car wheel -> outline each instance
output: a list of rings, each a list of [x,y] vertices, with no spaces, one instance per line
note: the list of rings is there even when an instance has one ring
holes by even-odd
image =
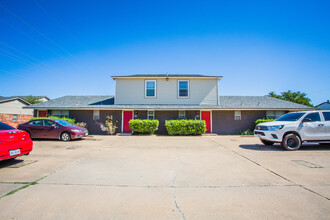
[[[71,137],[69,133],[67,132],[63,132],[61,135],[61,140],[64,141],[70,141],[71,139]]]
[[[287,134],[284,138],[281,144],[285,149],[290,151],[294,151],[299,149],[301,145],[301,141],[299,137],[297,135],[293,134]]]
[[[263,140],[261,139],[260,141],[265,145],[271,146],[275,143],[274,142]]]

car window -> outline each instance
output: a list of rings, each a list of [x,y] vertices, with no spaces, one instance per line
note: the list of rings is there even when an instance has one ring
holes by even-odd
[[[72,124],[64,120],[57,119],[53,120],[60,124],[64,126],[72,126]]]
[[[28,124],[30,125],[39,126],[43,126],[43,121],[41,120],[34,120],[36,121],[32,121]]]
[[[321,121],[320,116],[318,112],[314,112],[316,113],[311,113],[306,116],[305,119],[310,119],[312,123],[313,122]]]
[[[277,121],[296,121],[300,119],[305,113],[300,112],[296,113],[298,112],[294,113],[288,113],[284,115],[277,119]]]
[[[322,112],[325,119],[325,121],[330,121],[330,112]]]
[[[11,130],[16,129],[6,124],[0,122],[0,130]]]
[[[49,126],[49,127],[54,124],[54,125],[58,125],[53,121],[47,120],[44,121],[44,126]]]

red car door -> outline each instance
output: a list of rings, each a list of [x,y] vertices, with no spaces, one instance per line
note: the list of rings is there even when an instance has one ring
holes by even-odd
[[[33,120],[35,121],[31,121],[26,127],[26,129],[30,134],[32,139],[33,138],[42,138],[43,136],[43,120]]]
[[[58,139],[59,139],[62,129],[60,125],[59,126],[56,122],[49,120],[44,120],[44,125],[42,134],[44,139],[45,138]]]

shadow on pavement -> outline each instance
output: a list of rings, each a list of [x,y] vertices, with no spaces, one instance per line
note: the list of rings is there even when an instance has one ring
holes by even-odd
[[[0,169],[3,168],[7,168],[5,167],[11,166],[22,162],[25,160],[19,159],[10,159],[8,160],[0,161]]]
[[[56,139],[42,139],[34,138],[31,140],[39,142],[49,142],[56,141],[65,143],[76,142],[77,142],[85,140],[84,138],[80,139],[75,139],[68,141],[67,142]]]
[[[239,147],[245,149],[249,150],[262,151],[285,151],[285,149],[280,146],[282,145],[278,144],[274,144],[273,146],[268,146],[260,144],[252,145],[239,145]],[[318,151],[316,150],[323,151],[330,151],[330,144],[321,145],[317,144],[303,144],[299,149],[298,151]]]

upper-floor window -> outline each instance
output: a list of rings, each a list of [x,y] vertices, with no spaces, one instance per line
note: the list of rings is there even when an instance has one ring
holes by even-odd
[[[178,97],[181,98],[189,98],[189,80],[178,80]]]
[[[156,96],[156,80],[146,80],[145,83],[145,97],[151,98],[155,98]]]

